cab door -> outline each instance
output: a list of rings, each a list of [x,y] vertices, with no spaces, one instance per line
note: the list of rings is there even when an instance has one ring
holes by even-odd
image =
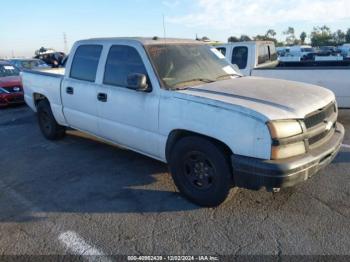
[[[144,49],[137,45],[136,46],[119,44],[110,46],[106,57],[104,74],[101,77],[101,83],[97,90],[99,99],[98,103],[99,121],[99,126],[102,137],[118,144],[123,145],[136,151],[155,157],[159,157],[159,144],[160,138],[158,131],[159,89],[155,88],[155,77],[145,53]],[[128,87],[127,78],[134,73],[146,75],[148,80],[149,90],[146,92],[141,92]],[[144,61],[148,62],[147,66]]]
[[[63,112],[67,122],[71,127],[97,135],[98,135],[98,124],[96,78],[99,63],[103,47],[100,45],[80,45],[76,50],[71,66],[67,69],[71,73],[65,77],[61,86],[61,92],[63,107]]]

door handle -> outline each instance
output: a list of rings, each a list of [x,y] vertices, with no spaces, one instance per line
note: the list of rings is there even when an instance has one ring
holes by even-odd
[[[102,102],[107,102],[108,98],[107,94],[103,93],[99,93],[97,97],[98,100]]]
[[[66,93],[72,95],[74,94],[74,88],[70,87],[67,87],[66,89]]]

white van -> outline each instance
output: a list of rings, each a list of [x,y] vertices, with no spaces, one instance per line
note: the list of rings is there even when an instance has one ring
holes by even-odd
[[[340,50],[342,55],[347,58],[350,58],[350,44],[343,44],[343,45],[339,47],[339,51]]]
[[[312,46],[304,45],[297,45],[299,46],[294,46],[290,47],[290,49],[289,53],[291,56],[303,58],[311,53],[314,53],[315,51]]]

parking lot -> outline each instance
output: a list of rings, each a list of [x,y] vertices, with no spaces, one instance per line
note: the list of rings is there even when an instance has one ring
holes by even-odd
[[[231,199],[217,209],[199,208],[180,197],[164,164],[130,151],[103,143],[72,130],[65,139],[57,142],[49,142],[41,135],[34,113],[24,106],[0,110],[0,160],[0,255],[44,255],[61,254],[110,255],[164,254],[183,255],[242,255],[253,254],[276,255],[350,255],[350,146],[350,114],[350,110],[341,111],[340,120],[348,130],[342,150],[334,162],[317,176],[303,184],[276,194],[263,191],[256,192],[239,189],[232,190]]]

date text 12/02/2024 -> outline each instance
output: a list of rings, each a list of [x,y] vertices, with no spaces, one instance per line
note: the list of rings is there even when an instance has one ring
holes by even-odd
[[[128,256],[128,261],[219,261],[219,258],[214,256]]]

